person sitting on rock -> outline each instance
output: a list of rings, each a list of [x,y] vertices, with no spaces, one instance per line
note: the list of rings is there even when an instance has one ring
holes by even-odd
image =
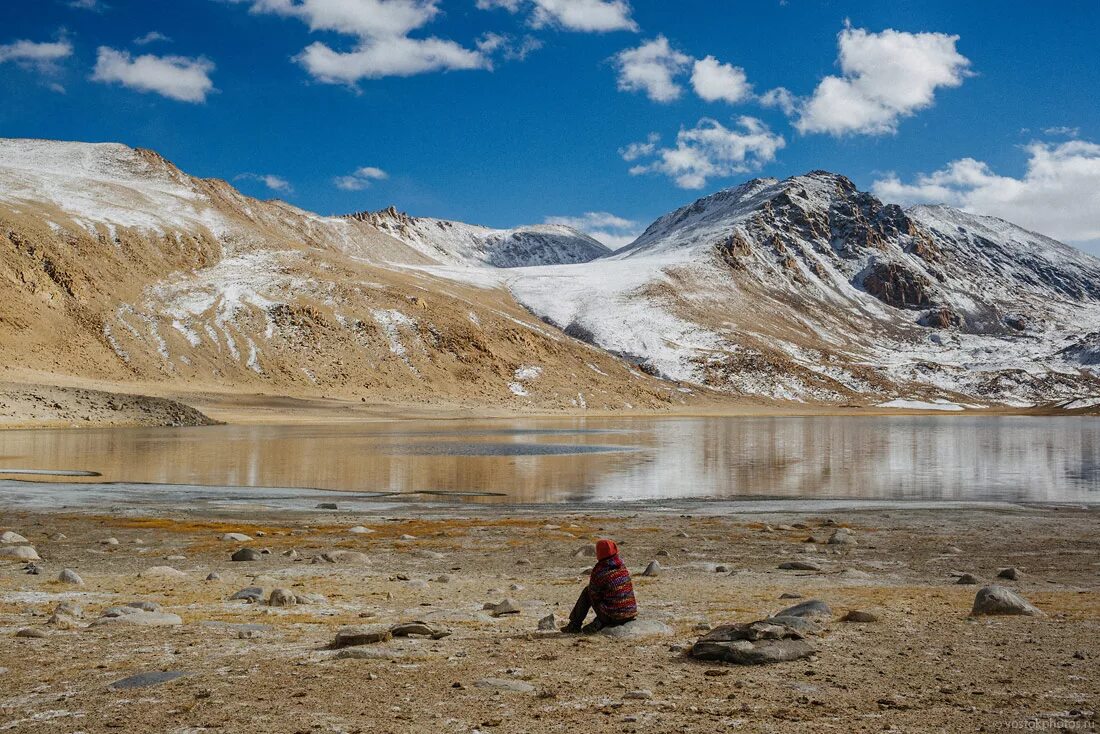
[[[599,540],[596,544],[597,562],[591,572],[589,583],[582,591],[570,615],[569,623],[561,629],[566,633],[595,633],[606,627],[618,626],[634,620],[637,615],[637,606],[630,573],[620,556],[617,546],[612,540]],[[590,610],[595,612],[596,618],[586,625],[582,625]]]

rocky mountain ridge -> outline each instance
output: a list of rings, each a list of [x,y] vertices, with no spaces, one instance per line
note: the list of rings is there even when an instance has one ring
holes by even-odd
[[[6,368],[115,381],[294,395],[332,395],[372,402],[446,403],[506,409],[663,409],[696,400],[777,400],[813,404],[964,406],[1045,404],[1100,393],[1095,323],[1100,323],[1100,261],[1003,221],[942,207],[902,208],[880,202],[840,175],[819,171],[783,180],[759,179],[708,196],[658,219],[634,243],[615,253],[578,231],[549,224],[498,230],[386,210],[325,218],[278,201],[262,202],[243,195],[223,181],[191,178],[159,155],[118,145],[0,139],[0,359]]]

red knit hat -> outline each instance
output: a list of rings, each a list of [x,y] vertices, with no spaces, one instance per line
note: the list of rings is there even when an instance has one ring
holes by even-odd
[[[596,544],[596,555],[598,560],[603,560],[619,554],[619,551],[615,542],[610,540],[600,539]]]

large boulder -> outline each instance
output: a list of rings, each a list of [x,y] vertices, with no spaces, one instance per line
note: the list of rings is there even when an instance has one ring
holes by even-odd
[[[28,545],[16,545],[12,546],[0,547],[0,559],[4,559],[18,561],[32,561],[41,560],[39,555],[33,547]]]
[[[745,624],[722,625],[707,633],[692,646],[690,654],[696,659],[731,663],[741,665],[755,665],[785,662],[802,659],[814,654],[816,648],[804,639],[803,633],[792,627],[774,620],[763,620]]]
[[[978,591],[973,606],[971,616],[994,615],[1013,615],[1044,616],[1043,612],[1012,590],[1001,586],[992,585],[984,587]]]

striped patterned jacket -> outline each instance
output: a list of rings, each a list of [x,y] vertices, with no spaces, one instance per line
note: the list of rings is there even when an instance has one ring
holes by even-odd
[[[589,585],[589,596],[593,609],[600,619],[615,621],[626,621],[634,619],[637,615],[637,605],[630,573],[618,554],[597,562],[591,573]]]

